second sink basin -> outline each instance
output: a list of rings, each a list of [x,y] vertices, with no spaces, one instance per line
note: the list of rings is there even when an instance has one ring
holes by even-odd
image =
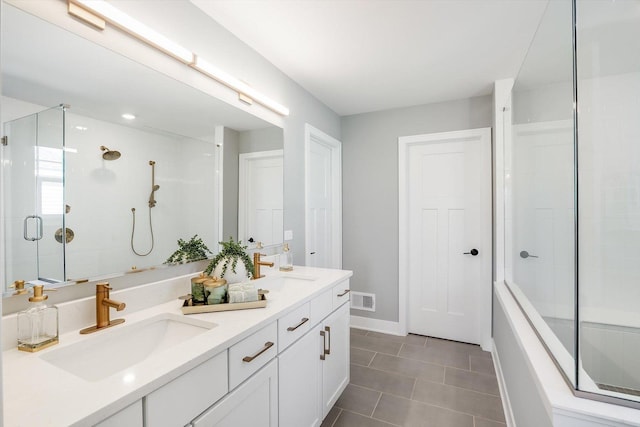
[[[176,314],[164,313],[133,324],[125,324],[98,332],[84,340],[43,354],[41,358],[51,364],[88,381],[99,381],[140,362],[152,355],[167,349],[213,328],[216,324],[193,318],[187,318]]]

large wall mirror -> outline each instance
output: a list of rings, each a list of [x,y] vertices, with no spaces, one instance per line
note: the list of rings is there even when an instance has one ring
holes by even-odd
[[[3,295],[13,295],[9,287],[14,281],[43,282],[50,287],[153,269],[171,268],[164,263],[177,248],[177,239],[188,239],[197,234],[214,253],[218,251],[218,241],[230,239],[275,246],[282,242],[282,198],[283,130],[195,89],[7,4],[3,4],[2,25],[2,135],[7,137],[1,149],[2,163],[2,251]]]

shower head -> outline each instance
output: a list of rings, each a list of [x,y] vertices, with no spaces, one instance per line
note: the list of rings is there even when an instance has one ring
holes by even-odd
[[[120,158],[122,154],[118,151],[114,150],[113,151],[104,146],[100,146],[100,148],[103,152],[102,158],[109,161],[112,160],[116,160]]]

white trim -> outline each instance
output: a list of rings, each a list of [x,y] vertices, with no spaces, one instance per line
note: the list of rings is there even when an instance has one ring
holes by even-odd
[[[284,150],[280,149],[275,150],[259,151],[239,154],[238,185],[238,228],[237,232],[238,240],[242,240],[246,242],[246,224],[247,220],[246,215],[247,198],[251,196],[251,192],[246,190],[249,183],[246,175],[249,168],[248,165],[249,161],[260,158],[284,158]],[[282,244],[282,240],[278,242],[267,246],[277,246]],[[279,237],[283,240],[283,235]]]
[[[493,165],[494,188],[493,193],[494,203],[493,208],[494,228],[494,280],[499,281],[504,280],[504,264],[505,248],[503,243],[505,238],[505,185],[504,181],[505,169],[505,148],[506,140],[511,138],[511,91],[515,79],[503,79],[495,82],[494,87]]]
[[[459,131],[436,133],[398,137],[399,185],[399,286],[398,292],[399,298],[399,333],[406,336],[408,327],[408,277],[409,243],[408,192],[408,149],[411,145],[422,143],[429,140],[439,140],[471,138],[490,143],[491,139],[491,128],[480,128]],[[480,291],[481,298],[479,302],[480,333],[479,339],[482,350],[491,351],[492,347],[491,315],[492,295],[492,285],[491,262],[489,268],[483,272],[484,282]],[[489,253],[493,254],[492,243],[492,231],[490,227],[482,232],[482,247],[488,248]],[[490,203],[488,215],[489,222],[491,222],[491,205]],[[490,158],[484,160],[489,162],[489,171],[491,175]],[[486,197],[490,197],[491,183],[489,183],[489,193]],[[485,154],[490,156],[490,151]]]
[[[333,243],[331,268],[342,269],[342,177],[341,168],[342,164],[341,155],[341,142],[307,123],[305,123],[305,144],[304,148],[305,158],[305,255],[305,265],[311,265],[310,254],[312,250],[309,245],[311,231],[308,215],[309,198],[310,190],[309,188],[310,182],[309,174],[310,170],[310,145],[312,139],[316,142],[326,146],[330,148],[332,155],[332,165],[337,166],[332,168],[332,232],[333,230],[332,243]]]
[[[223,239],[223,212],[224,184],[224,161],[223,163],[224,155],[224,126],[220,125],[215,126],[214,135],[214,140],[215,148],[214,152],[216,157],[215,162],[217,172],[214,187],[217,186],[217,194],[218,194],[216,206],[214,210],[217,214],[218,220],[218,227],[216,241],[217,242]],[[217,244],[214,250],[216,254],[220,249]]]
[[[500,360],[495,346],[495,343],[492,338],[493,349],[492,350],[492,359],[498,382],[499,390],[507,427],[516,427],[515,419],[512,408],[507,391],[506,383],[503,372],[501,368]]]
[[[406,332],[402,332],[399,322],[395,322],[377,319],[351,315],[350,327],[354,328],[400,336],[406,336]]]

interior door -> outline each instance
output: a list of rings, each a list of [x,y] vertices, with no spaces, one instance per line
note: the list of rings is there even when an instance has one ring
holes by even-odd
[[[56,231],[64,229],[64,200],[63,181],[64,159],[63,147],[64,143],[64,108],[56,107],[5,123],[4,134],[7,138],[7,145],[3,146],[2,193],[3,208],[5,257],[5,283],[11,284],[16,280],[55,282],[65,280],[64,267],[64,239],[60,243],[56,239]]]
[[[491,242],[491,200],[490,129],[482,129],[480,138],[473,136],[479,131],[466,131],[414,136],[407,148],[408,167],[406,188],[408,211],[408,275],[409,287],[408,310],[408,331],[414,333],[479,344],[481,340],[482,317],[491,312],[483,309],[482,289],[488,284],[490,290],[492,253]]]
[[[305,191],[306,207],[305,219],[306,223],[306,253],[305,262],[307,266],[330,268],[342,268],[341,213],[341,143],[307,124],[306,151],[306,187]]]
[[[283,150],[265,151],[239,154],[239,198],[238,221],[238,239],[247,242],[260,242],[265,245],[269,245],[281,243],[283,239]]]
[[[573,124],[570,120],[517,125],[513,125],[513,196],[517,209],[514,213],[515,240],[513,249],[514,269],[514,280],[540,314],[544,317],[567,319],[573,316],[574,236]]]

